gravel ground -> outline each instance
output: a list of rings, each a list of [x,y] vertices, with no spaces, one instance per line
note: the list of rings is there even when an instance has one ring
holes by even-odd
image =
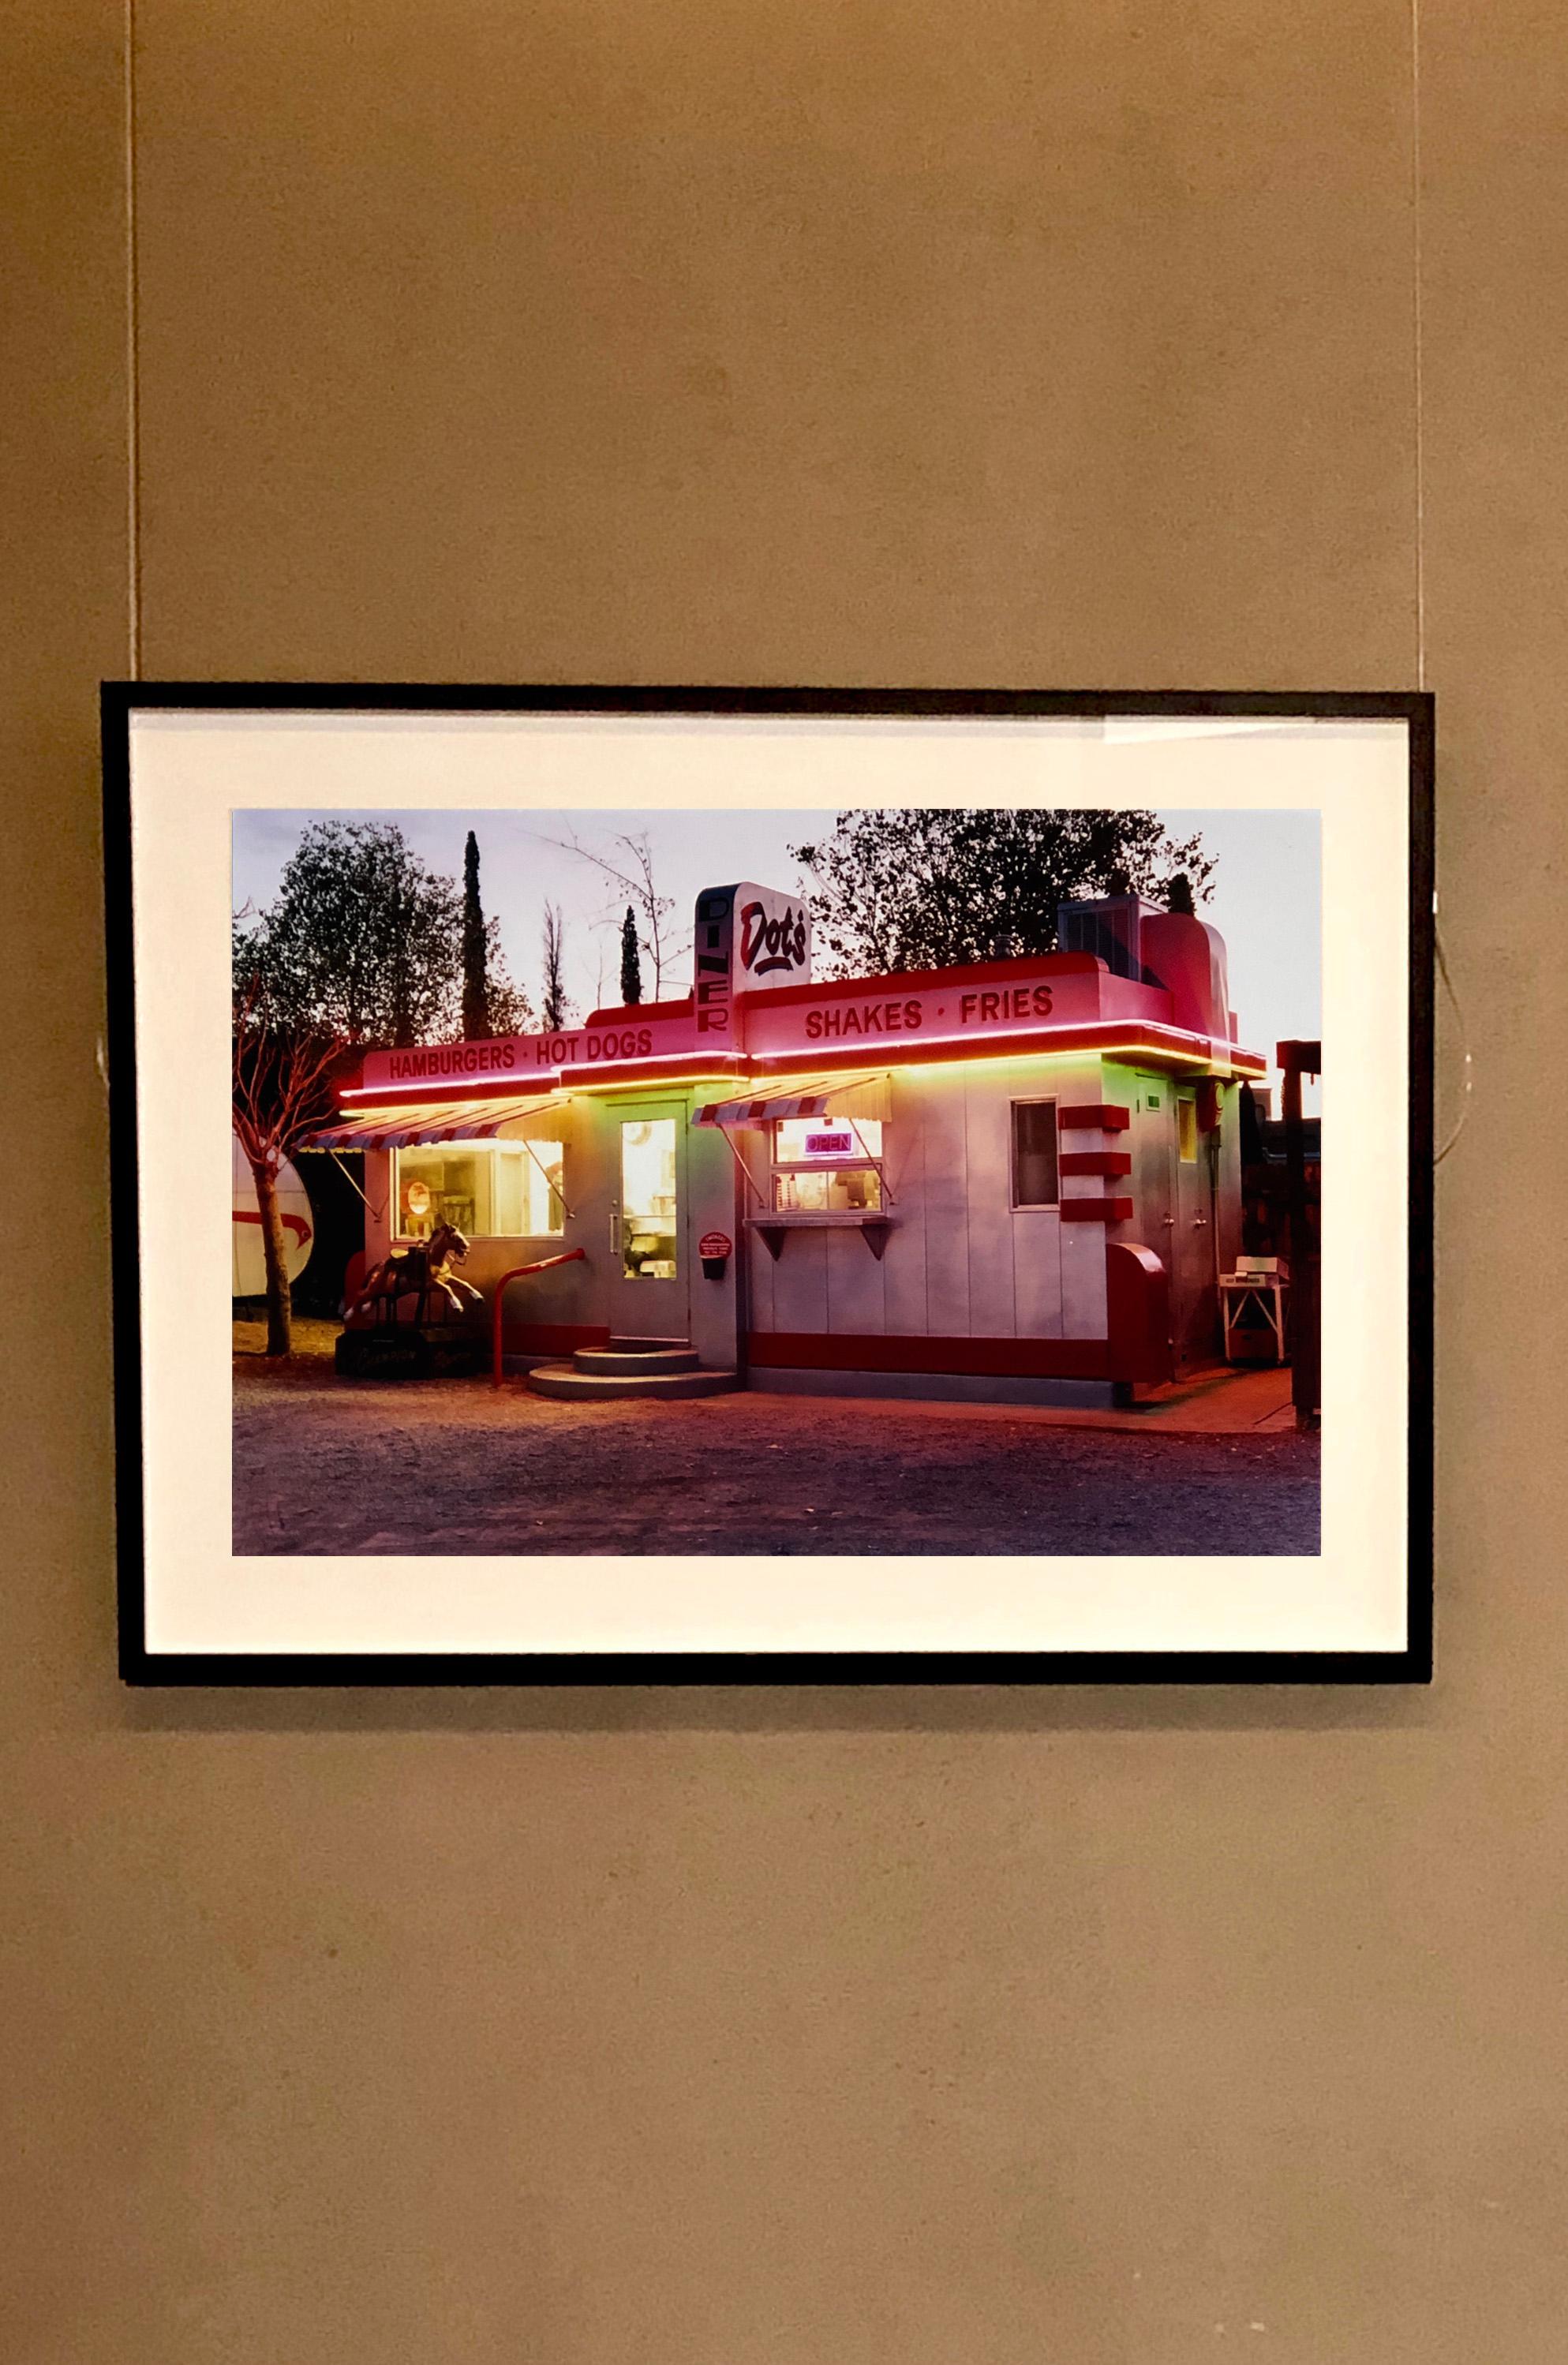
[[[305,1351],[279,1367],[237,1355],[234,1391],[234,1550],[241,1553],[1315,1553],[1318,1549],[1318,1440],[1291,1432],[1253,1435],[1147,1435],[1058,1427],[1035,1415],[740,1394],[689,1403],[562,1404],[533,1396],[515,1379],[498,1394],[484,1381],[339,1382],[308,1333]]]

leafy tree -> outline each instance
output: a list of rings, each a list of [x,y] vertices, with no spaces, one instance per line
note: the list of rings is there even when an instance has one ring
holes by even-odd
[[[463,1037],[469,1040],[485,1039],[490,1033],[487,970],[487,934],[480,896],[478,846],[475,833],[470,829],[465,838],[462,948],[463,965]]]
[[[563,961],[564,935],[560,908],[547,901],[544,905],[542,980],[543,1026],[546,1031],[555,1031],[565,1025],[570,1013],[570,1005],[565,991]]]
[[[499,944],[498,923],[493,916],[486,924],[488,1034],[493,1037],[529,1033],[534,1026],[534,1014],[527,993],[510,979]]]
[[[458,1019],[457,984],[461,967],[462,902],[453,881],[429,870],[395,825],[332,820],[308,824],[282,875],[278,898],[269,911],[235,927],[236,986],[253,975],[263,980],[270,1010],[282,1026],[339,1035],[351,1043],[404,1046],[437,1038]]]
[[[1186,872],[1178,872],[1167,882],[1166,907],[1172,914],[1195,915],[1195,910],[1192,882]]]
[[[1158,900],[1176,873],[1185,874],[1190,893],[1205,894],[1214,868],[1198,837],[1172,842],[1157,813],[1133,810],[867,808],[838,813],[832,835],[790,848],[809,873],[814,934],[828,954],[830,975],[870,974],[952,965],[1050,951],[1057,946],[1056,907],[1062,902],[1134,891]]]
[[[635,908],[629,904],[623,920],[621,939],[621,995],[622,1005],[638,1005],[643,998],[639,944]]]
[[[291,1349],[292,1299],[277,1190],[280,1170],[302,1138],[332,1114],[335,1082],[346,1050],[342,1038],[325,1029],[299,1029],[283,1021],[263,977],[256,972],[238,986],[233,1000],[232,1126],[251,1168],[260,1213],[267,1304],[267,1355],[286,1355]]]
[[[329,1033],[360,1048],[450,1040],[462,1034],[471,1016],[469,987],[482,976],[486,1003],[482,1031],[524,1032],[531,1017],[526,1000],[507,976],[494,920],[472,926],[467,894],[421,860],[395,824],[334,819],[308,824],[282,875],[277,899],[265,913],[239,915],[234,925],[234,977],[237,994],[254,978],[263,981],[269,1008],[278,1026],[307,1034]],[[477,850],[471,836],[474,897],[477,894]]]

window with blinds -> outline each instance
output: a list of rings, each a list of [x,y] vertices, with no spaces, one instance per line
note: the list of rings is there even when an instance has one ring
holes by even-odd
[[[1012,1105],[1012,1205],[1016,1208],[1055,1207],[1059,1201],[1058,1144],[1057,1101],[1053,1100],[1014,1102]]]

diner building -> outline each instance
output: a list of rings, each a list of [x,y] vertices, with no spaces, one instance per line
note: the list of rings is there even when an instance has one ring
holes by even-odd
[[[1240,1249],[1240,1086],[1267,1065],[1238,1044],[1223,941],[1209,924],[1128,895],[1062,905],[1056,952],[937,970],[819,981],[812,976],[811,913],[799,899],[745,883],[711,889],[697,899],[692,984],[678,999],[596,1010],[583,1026],[521,1037],[373,1052],[315,1148],[364,1153],[367,1264],[450,1222],[471,1244],[462,1272],[483,1295],[466,1319],[487,1328],[495,1285],[511,1269],[577,1250],[580,1256],[510,1283],[502,1314],[505,1351],[547,1394],[612,1388],[619,1341],[657,1342],[719,1386],[1024,1402],[1106,1402],[1219,1358],[1218,1281]]]

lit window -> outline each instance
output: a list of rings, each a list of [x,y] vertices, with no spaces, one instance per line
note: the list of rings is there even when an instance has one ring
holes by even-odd
[[[623,1278],[675,1280],[678,1276],[678,1209],[677,1126],[674,1117],[625,1121],[621,1127],[622,1162],[622,1240]]]
[[[401,1239],[427,1239],[440,1224],[452,1224],[468,1239],[558,1237],[564,1229],[564,1207],[561,1194],[565,1150],[559,1142],[457,1142],[400,1150],[394,1158],[395,1236]]]
[[[825,1117],[812,1119],[781,1119],[776,1122],[772,1179],[772,1206],[777,1212],[815,1214],[879,1211],[883,1203],[881,1177],[877,1163],[882,1154],[883,1123],[878,1119]]]
[[[846,1168],[774,1171],[774,1210],[780,1212],[822,1213],[879,1210],[882,1205],[881,1178],[875,1169]]]
[[[1055,1099],[1013,1103],[1013,1204],[1016,1208],[1054,1207],[1058,1204],[1058,1117]]]
[[[1195,1162],[1198,1155],[1197,1115],[1195,1103],[1190,1096],[1178,1095],[1177,1104],[1179,1159],[1183,1162]]]

